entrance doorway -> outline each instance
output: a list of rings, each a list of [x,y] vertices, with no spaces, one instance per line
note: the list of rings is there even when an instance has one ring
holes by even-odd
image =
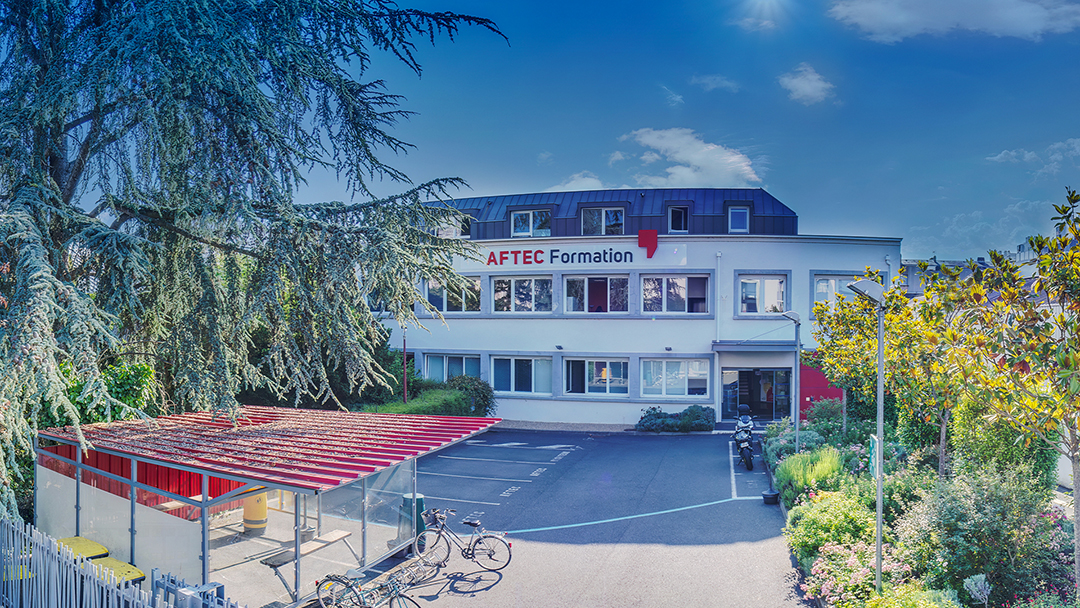
[[[748,405],[754,418],[769,420],[779,419],[790,415],[791,375],[791,368],[764,368],[742,369],[725,368],[722,372],[723,393],[722,400],[722,418],[736,418],[739,403]]]

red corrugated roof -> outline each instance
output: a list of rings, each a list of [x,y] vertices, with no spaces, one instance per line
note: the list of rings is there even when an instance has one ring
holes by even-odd
[[[156,418],[149,421],[133,420],[85,425],[81,427],[85,437],[97,451],[122,455],[164,466],[177,465],[206,472],[308,490],[324,491],[355,480],[414,457],[418,457],[489,428],[501,419],[488,418],[403,415],[251,406],[243,406],[236,421],[206,413],[189,413]],[[73,442],[76,438],[72,426],[41,431],[41,437]]]

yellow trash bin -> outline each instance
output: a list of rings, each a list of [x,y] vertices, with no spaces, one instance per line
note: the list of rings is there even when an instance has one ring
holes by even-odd
[[[266,493],[264,492],[244,498],[243,514],[244,533],[253,536],[260,536],[265,533],[268,521],[268,511],[267,506]]]

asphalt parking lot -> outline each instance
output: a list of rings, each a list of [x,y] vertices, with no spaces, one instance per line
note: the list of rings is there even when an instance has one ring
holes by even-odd
[[[438,576],[409,592],[416,601],[443,606],[612,606],[701,605],[810,606],[798,596],[796,575],[781,532],[783,520],[778,506],[764,505],[760,493],[769,486],[759,455],[752,473],[734,460],[729,434],[653,436],[494,430],[420,460],[417,488],[426,498],[426,506],[457,510],[448,523],[461,535],[469,530],[459,522],[467,516],[478,518],[488,530],[509,531],[514,560],[503,572],[489,573],[455,554]]]

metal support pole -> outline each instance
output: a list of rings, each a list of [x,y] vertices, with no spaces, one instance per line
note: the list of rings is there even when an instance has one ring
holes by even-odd
[[[137,493],[135,485],[137,482],[137,462],[133,457],[130,460],[131,465],[130,476],[132,482],[129,486],[130,500],[130,526],[129,530],[130,540],[130,545],[129,562],[133,565],[137,565],[135,560],[136,528],[136,511]]]
[[[206,473],[201,475],[201,482],[202,498],[200,508],[201,513],[202,553],[202,584],[205,585],[209,583],[209,519],[208,506],[209,498],[209,477]]]
[[[795,400],[795,450],[797,454],[800,450],[801,402],[801,322],[795,321],[796,347],[794,366],[794,381],[795,385],[793,393]]]
[[[322,510],[321,505],[322,493],[316,495],[317,519],[317,525],[316,536],[322,536]]]
[[[884,405],[884,306],[879,302],[878,307],[878,361],[877,396],[877,441],[875,458],[877,463],[876,514],[876,529],[875,533],[876,545],[876,572],[875,581],[877,594],[881,595],[882,585],[881,581],[882,567],[883,490],[883,444],[884,440],[883,429]]]
[[[407,367],[407,349],[406,334],[407,328],[402,327],[403,341],[402,359],[403,365],[403,403],[407,404],[408,400],[408,390]]]
[[[76,445],[76,460],[75,483],[75,536],[81,536],[81,496],[82,474],[82,457],[83,451],[80,445]]]
[[[412,536],[415,538],[419,533],[419,526],[417,516],[418,499],[417,478],[417,458],[412,458],[412,491],[413,499],[412,512],[409,517],[412,521]]]
[[[300,596],[301,576],[301,569],[300,565],[301,559],[301,549],[300,551],[301,540],[300,493],[294,493],[294,554],[295,558],[294,565],[294,571],[295,575],[294,586],[295,593],[294,600],[298,600]]]
[[[39,443],[37,434],[35,433],[32,439],[33,443],[34,465],[33,469],[34,479],[34,489],[33,500],[34,514],[33,514],[35,521],[38,513],[38,489],[40,486],[38,477],[39,457],[38,448],[39,450]]]
[[[362,558],[360,566],[366,567],[367,545],[367,497],[366,478],[361,478],[362,497],[361,506],[361,517],[362,531],[361,546],[362,544],[361,555]]]

